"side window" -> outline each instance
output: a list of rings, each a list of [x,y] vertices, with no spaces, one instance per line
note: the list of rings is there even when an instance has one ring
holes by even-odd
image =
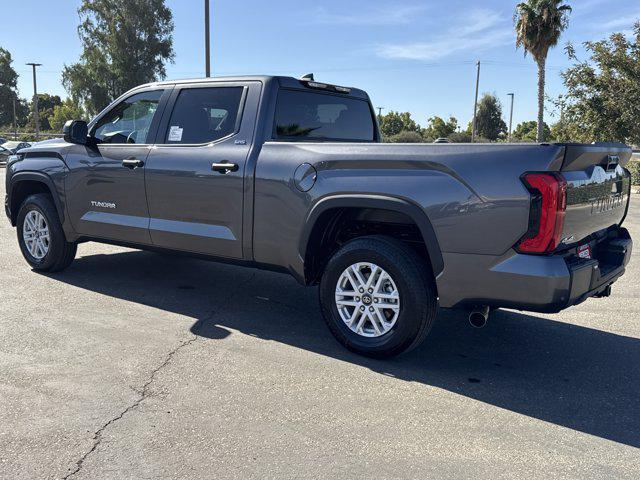
[[[98,121],[93,130],[93,136],[102,143],[115,144],[147,144],[149,130],[163,90],[154,90],[133,95],[118,104]]]
[[[244,87],[212,87],[210,88],[194,88],[182,89],[176,101],[165,136],[165,144],[202,144],[214,141],[234,133]]]

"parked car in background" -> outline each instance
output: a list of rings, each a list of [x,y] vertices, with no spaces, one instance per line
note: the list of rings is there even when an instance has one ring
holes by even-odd
[[[3,137],[0,137],[0,145],[1,145],[7,142],[7,139]]]
[[[20,150],[26,148],[28,148],[32,146],[32,144],[28,142],[14,141],[5,141],[1,146],[8,150],[10,150],[12,154],[16,153]]]
[[[12,155],[11,151],[1,146],[0,147],[0,165],[6,165],[8,158],[8,157]]]

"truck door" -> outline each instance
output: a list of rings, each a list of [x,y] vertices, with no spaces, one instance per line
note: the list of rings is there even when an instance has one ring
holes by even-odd
[[[90,127],[90,136],[95,139],[96,145],[74,145],[65,159],[70,170],[65,182],[69,215],[74,229],[81,235],[136,243],[151,244],[148,229],[149,218],[144,184],[145,164],[152,142],[152,137],[159,120],[159,107],[168,97],[169,89],[154,89],[135,93],[121,101],[95,120]]]
[[[209,82],[205,84],[192,84],[176,86],[160,126],[154,147],[149,155],[146,168],[146,186],[150,217],[150,233],[153,244],[161,247],[230,258],[243,258],[242,232],[245,164],[252,143],[261,84],[257,82]]]

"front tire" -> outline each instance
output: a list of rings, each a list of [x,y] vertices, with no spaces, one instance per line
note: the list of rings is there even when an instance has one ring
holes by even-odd
[[[407,245],[393,238],[382,236],[368,236],[355,239],[344,245],[330,260],[321,279],[319,293],[322,313],[329,328],[338,341],[351,351],[374,358],[389,358],[413,349],[421,343],[427,335],[436,317],[438,308],[435,284],[427,262]]]
[[[24,257],[34,270],[46,272],[53,272],[62,270],[68,267],[75,258],[77,247],[76,243],[67,243],[57,211],[50,196],[46,194],[34,194],[25,199],[19,210],[17,220],[17,233],[19,246]]]

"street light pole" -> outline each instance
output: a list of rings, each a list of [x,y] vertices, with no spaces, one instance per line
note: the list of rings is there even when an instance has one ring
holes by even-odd
[[[479,88],[480,68],[480,61],[477,61],[477,74],[475,92],[474,110],[472,126],[472,137],[471,142],[473,143],[475,142],[477,123],[476,124],[477,119],[477,115],[478,93]]]
[[[378,118],[380,121],[382,114],[383,113],[381,113],[384,108],[385,110],[385,107],[377,107],[378,111]]]
[[[210,15],[209,0],[205,0],[205,53],[205,63],[206,77],[211,77],[210,70]]]
[[[33,79],[34,95],[33,99],[34,109],[35,133],[36,140],[40,139],[39,138],[40,127],[39,120],[38,99],[37,90],[36,71],[36,67],[40,66],[43,64],[35,63],[27,63],[26,65],[32,66],[33,72]]]
[[[509,121],[508,142],[512,142],[512,121],[513,117],[514,99],[514,93],[510,93],[507,95],[511,97],[510,117]]]

